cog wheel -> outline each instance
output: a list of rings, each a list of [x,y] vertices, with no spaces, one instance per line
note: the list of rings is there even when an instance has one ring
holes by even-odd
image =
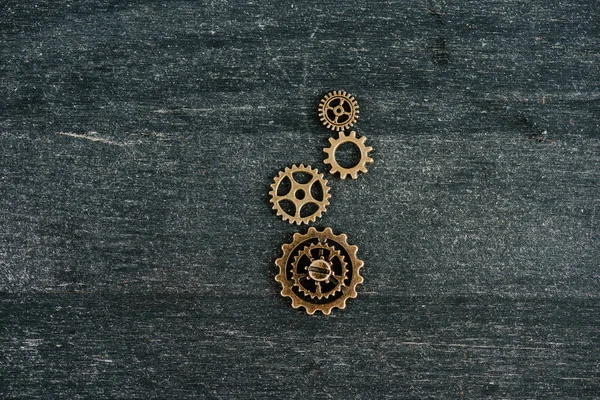
[[[298,166],[287,167],[274,178],[274,182],[271,186],[272,190],[269,193],[271,197],[270,201],[273,205],[273,210],[286,221],[299,225],[313,222],[325,212],[330,199],[329,188],[323,175],[319,171],[308,166],[302,165]],[[297,179],[298,174],[303,174],[311,178],[307,183],[303,183]],[[313,204],[313,211],[307,215],[303,215],[302,211],[304,207]],[[283,201],[293,204],[294,211],[290,211],[282,207]],[[320,196],[315,196],[316,191],[312,191],[314,185],[319,185],[320,191]],[[280,194],[280,189],[286,189],[287,184],[289,184],[289,190],[284,194]]]
[[[290,297],[294,308],[302,307],[311,315],[318,311],[326,315],[330,314],[333,308],[345,309],[347,298],[355,298],[357,294],[356,287],[364,281],[359,270],[365,265],[357,256],[358,246],[349,245],[345,234],[335,235],[331,228],[327,227],[320,231],[311,226],[306,234],[295,233],[292,242],[282,245],[283,256],[274,262],[279,268],[279,272],[274,279],[282,285],[281,296]]]
[[[336,131],[341,131],[350,128],[357,122],[359,111],[359,107],[357,102],[353,96],[343,91],[334,91],[327,94],[320,102],[319,109],[318,108],[320,120],[326,128]]]
[[[319,299],[328,298],[342,289],[344,281],[347,275],[347,265],[341,252],[333,247],[326,244],[317,243],[308,245],[295,256],[293,264],[292,275],[295,285],[304,295]]]
[[[358,175],[358,172],[367,173],[367,164],[373,162],[373,159],[367,154],[374,149],[365,145],[366,137],[364,136],[357,138],[356,134],[353,130],[348,136],[343,132],[339,132],[339,136],[338,139],[329,138],[330,147],[324,148],[324,152],[327,154],[327,158],[323,162],[330,165],[330,173],[332,174],[339,173],[341,179],[345,179],[348,175],[353,179],[357,179]],[[350,143],[355,145],[359,149],[361,156],[360,161],[355,166],[348,168],[342,167],[335,158],[335,153],[338,148],[345,143]]]

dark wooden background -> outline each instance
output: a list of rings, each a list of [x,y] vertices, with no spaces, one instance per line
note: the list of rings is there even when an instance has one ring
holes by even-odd
[[[598,213],[600,208],[600,5],[596,0],[386,1],[309,2],[259,1],[0,1],[0,398],[257,398],[600,398],[600,250]],[[316,112],[320,97],[337,88],[357,95],[362,117],[356,128],[374,147],[372,168],[355,182],[329,177],[333,202],[318,224],[348,234],[365,263],[359,297],[329,317],[293,310],[274,279],[281,245],[300,229],[278,220],[268,206],[269,185],[277,171],[294,163],[307,163],[324,171],[322,150],[331,134],[320,125]]]

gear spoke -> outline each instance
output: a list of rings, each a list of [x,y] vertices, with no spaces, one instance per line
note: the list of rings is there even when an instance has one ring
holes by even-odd
[[[310,181],[306,184],[309,190],[310,190],[310,189],[315,182],[319,181],[319,177],[315,175]]]
[[[293,189],[294,185],[300,185],[302,184],[298,182],[293,176],[293,174],[290,174],[288,177],[292,183],[292,187]],[[292,191],[291,189],[290,192]]]
[[[306,273],[302,273],[297,275],[297,279],[300,281],[307,278],[308,276],[308,274]]]
[[[274,201],[279,202],[283,200],[286,200],[291,201],[295,203],[295,199],[296,200],[291,194],[291,192],[289,193],[281,196],[277,196],[273,198]]]

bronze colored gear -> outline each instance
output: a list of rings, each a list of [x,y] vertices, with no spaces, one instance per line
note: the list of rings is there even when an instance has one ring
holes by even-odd
[[[282,284],[281,296],[290,297],[294,308],[304,307],[307,313],[313,315],[317,310],[326,315],[330,314],[333,308],[345,309],[347,298],[353,298],[357,297],[356,286],[364,281],[359,270],[365,265],[357,256],[358,246],[349,245],[345,234],[335,235],[330,227],[320,231],[311,226],[306,234],[295,233],[292,242],[282,245],[283,256],[275,261],[280,270],[275,279]],[[331,261],[319,255],[319,249],[330,251],[334,255]],[[325,292],[318,293],[317,288],[325,285],[321,283],[317,286],[316,282],[324,282],[328,279],[330,283]],[[306,274],[311,274],[310,280],[315,282],[309,285],[301,283]],[[310,260],[307,268],[305,264]],[[342,261],[340,264],[334,260]],[[307,250],[311,255],[307,256]]]
[[[308,166],[302,165],[298,166],[287,167],[274,178],[274,182],[271,186],[272,190],[270,192],[272,207],[276,212],[285,221],[298,224],[313,222],[325,212],[328,205],[330,196],[327,182],[319,171]],[[301,212],[303,207],[310,203],[315,204],[318,208],[312,214],[302,217]],[[285,178],[289,179],[291,185],[288,193],[282,195],[278,195],[278,191]],[[293,214],[288,213],[281,207],[280,202],[286,200],[294,204],[295,209]],[[322,190],[322,199],[316,199],[313,195],[311,191],[312,186],[317,183],[320,185]],[[297,173],[303,173],[311,176],[309,183],[300,183],[293,176]]]
[[[330,129],[336,131],[341,131],[350,128],[357,122],[359,111],[359,107],[357,102],[353,96],[343,91],[334,91],[329,93],[321,100],[318,111],[320,119],[325,126]]]
[[[347,265],[341,252],[334,247],[321,243],[317,243],[308,245],[294,257],[292,272],[294,284],[304,295],[319,299],[328,298],[342,289],[344,281],[347,275]]]
[[[367,173],[367,164],[373,162],[373,159],[367,154],[374,149],[365,145],[366,137],[364,136],[357,138],[356,134],[353,130],[349,135],[345,135],[344,132],[340,132],[338,139],[329,138],[330,147],[324,148],[324,152],[327,154],[327,158],[323,162],[331,166],[330,171],[331,175],[339,172],[341,179],[345,179],[349,174],[353,180],[358,178],[358,172]],[[342,167],[337,161],[335,157],[335,153],[338,148],[345,143],[353,143],[359,150],[361,155],[361,159],[355,166],[348,168]]]

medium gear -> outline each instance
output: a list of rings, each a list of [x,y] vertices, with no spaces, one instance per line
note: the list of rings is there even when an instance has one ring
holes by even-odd
[[[330,196],[327,182],[319,171],[308,166],[302,165],[298,166],[287,167],[274,178],[274,182],[271,186],[272,190],[270,192],[272,207],[276,212],[285,221],[298,224],[313,222],[325,212],[328,205]],[[311,177],[308,183],[301,183],[295,178],[294,174],[305,174]],[[316,205],[315,210],[309,214],[304,216],[302,214],[302,208],[310,204]],[[282,200],[292,203],[294,207],[294,212],[289,212],[283,209],[281,204]],[[284,194],[280,194],[279,191],[285,184],[286,180],[289,181],[290,189]],[[316,183],[320,186],[320,196],[315,197],[314,191],[311,190]]]
[[[358,246],[349,245],[345,234],[335,235],[330,227],[320,231],[311,226],[306,234],[295,233],[292,242],[282,245],[283,255],[274,262],[280,269],[275,280],[282,284],[281,296],[290,297],[294,308],[304,307],[307,313],[311,315],[319,311],[328,316],[333,308],[345,309],[347,298],[353,298],[357,297],[356,286],[364,281],[359,270],[365,265],[357,256]]]
[[[367,154],[374,149],[365,145],[366,137],[364,136],[357,138],[356,134],[353,130],[349,135],[344,134],[344,132],[339,132],[339,136],[338,139],[329,138],[330,147],[324,148],[324,152],[327,154],[327,158],[323,162],[331,166],[330,171],[331,175],[339,172],[341,179],[345,179],[349,174],[353,180],[358,178],[358,172],[367,173],[367,164],[373,162],[373,159]],[[352,143],[359,149],[361,156],[360,161],[355,166],[348,168],[342,167],[335,158],[335,153],[338,148],[345,143]]]
[[[342,131],[351,127],[357,122],[359,111],[359,107],[357,102],[353,96],[343,91],[334,91],[329,93],[321,100],[318,111],[320,119],[327,128],[336,131]]]

